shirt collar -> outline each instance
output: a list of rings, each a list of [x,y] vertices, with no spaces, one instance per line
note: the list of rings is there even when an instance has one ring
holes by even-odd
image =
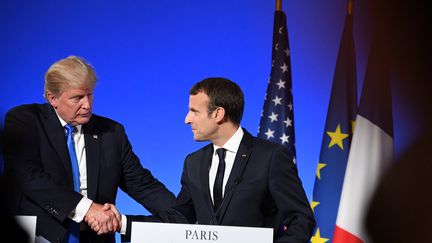
[[[240,145],[242,138],[244,134],[243,130],[241,126],[239,126],[239,127],[232,137],[225,143],[222,147],[231,152],[236,153]],[[216,149],[221,148],[218,146],[213,144],[214,151],[216,151]]]
[[[64,121],[58,114],[56,110],[55,111],[58,118],[61,123],[62,127],[63,127],[68,123]],[[82,125],[76,125],[75,128],[77,129],[77,133],[79,134],[81,133]]]

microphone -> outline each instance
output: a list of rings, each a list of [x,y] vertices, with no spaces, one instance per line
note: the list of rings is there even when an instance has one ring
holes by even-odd
[[[214,221],[218,215],[221,209],[224,205],[225,202],[226,204],[226,199],[227,197],[231,198],[231,194],[235,191],[234,190],[238,184],[242,181],[242,175],[234,180],[234,185],[226,192],[224,197],[223,197],[221,202],[218,208],[213,214],[210,220],[209,225],[211,225],[215,222]],[[218,223],[220,222],[216,221],[217,224],[220,224]]]

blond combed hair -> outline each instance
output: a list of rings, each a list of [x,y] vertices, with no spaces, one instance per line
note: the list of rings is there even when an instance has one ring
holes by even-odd
[[[47,98],[48,93],[52,93],[53,95],[58,96],[68,87],[79,88],[88,88],[93,90],[96,84],[97,77],[93,68],[90,64],[86,62],[83,58],[75,56],[67,56],[69,57],[60,60],[51,65],[47,71],[45,75],[44,90],[44,97]]]

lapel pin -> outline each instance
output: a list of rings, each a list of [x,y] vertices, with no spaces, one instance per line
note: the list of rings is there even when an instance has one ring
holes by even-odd
[[[246,154],[242,154],[242,157],[245,158],[248,156]]]
[[[96,139],[98,139],[98,135],[94,134],[93,133],[93,138]]]

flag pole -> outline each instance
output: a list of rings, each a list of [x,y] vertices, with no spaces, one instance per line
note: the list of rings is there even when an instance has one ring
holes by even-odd
[[[282,0],[276,0],[276,11],[281,11],[282,7]]]
[[[348,0],[348,5],[347,9],[348,15],[352,15],[353,8],[354,0]]]

